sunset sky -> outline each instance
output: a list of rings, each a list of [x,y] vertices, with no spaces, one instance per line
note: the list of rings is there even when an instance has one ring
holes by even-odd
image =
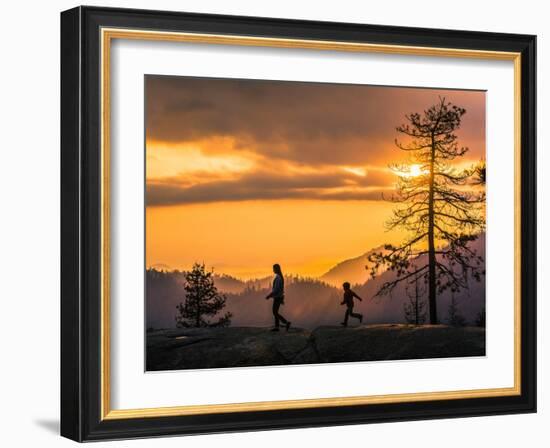
[[[396,162],[407,162],[407,155],[395,146],[394,139],[401,138],[394,128],[405,122],[405,114],[422,111],[437,102],[440,96],[466,109],[459,135],[461,145],[471,149],[458,163],[465,166],[478,162],[485,154],[485,92],[313,83],[149,76],[146,80],[146,265],[173,269],[188,269],[195,261],[204,262],[216,271],[245,279],[270,275],[272,263],[279,262],[285,272],[317,277],[339,262],[359,255],[381,244],[399,241],[403,235],[385,230],[384,223],[390,216],[393,205],[383,200],[382,194],[391,195],[397,176],[387,165]]]

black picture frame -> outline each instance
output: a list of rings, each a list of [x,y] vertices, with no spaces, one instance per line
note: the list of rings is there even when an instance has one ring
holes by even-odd
[[[291,20],[91,7],[78,7],[61,13],[61,390],[61,435],[79,441],[305,427],[536,412],[536,95],[536,36],[526,35]],[[521,360],[521,394],[513,396],[455,399],[411,402],[193,415],[112,419],[101,419],[101,225],[100,144],[101,136],[100,31],[103,27],[309,40],[385,44],[424,47],[453,48],[521,53],[521,180]]]

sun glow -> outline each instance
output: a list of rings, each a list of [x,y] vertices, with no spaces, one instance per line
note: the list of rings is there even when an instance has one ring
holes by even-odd
[[[392,169],[398,176],[406,178],[412,178],[417,177],[428,174],[428,170],[422,168],[422,165],[418,164],[410,164],[412,165],[407,165],[396,167]]]
[[[367,175],[367,171],[364,169],[366,168],[358,167],[344,167],[343,170],[350,173],[354,174],[361,177],[366,177]]]
[[[413,177],[417,177],[421,175],[426,173],[424,169],[423,171],[421,166],[417,164],[414,164],[410,166],[409,176]]]
[[[203,142],[196,142],[177,144],[169,144],[152,142],[147,145],[147,179],[168,178],[184,174],[189,175],[196,173],[202,175],[214,174],[226,176],[232,174],[247,172],[255,168],[257,156],[250,152],[244,151],[237,152],[229,145],[223,153],[220,149],[215,153],[209,152],[208,146]]]

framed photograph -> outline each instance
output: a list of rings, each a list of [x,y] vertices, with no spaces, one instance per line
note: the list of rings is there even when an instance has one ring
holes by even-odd
[[[536,412],[536,315],[535,36],[88,7],[79,7],[61,13],[61,233],[62,239],[61,434],[78,441],[317,426],[531,412]]]

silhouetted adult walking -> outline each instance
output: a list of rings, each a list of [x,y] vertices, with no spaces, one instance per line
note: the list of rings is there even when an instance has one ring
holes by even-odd
[[[275,275],[272,287],[272,291],[266,296],[266,300],[273,298],[273,303],[272,310],[275,321],[275,327],[270,331],[279,331],[279,326],[281,321],[285,326],[287,331],[290,329],[291,322],[286,319],[281,315],[279,314],[279,310],[280,306],[284,304],[284,280],[281,268],[279,264],[273,264],[273,271]]]

